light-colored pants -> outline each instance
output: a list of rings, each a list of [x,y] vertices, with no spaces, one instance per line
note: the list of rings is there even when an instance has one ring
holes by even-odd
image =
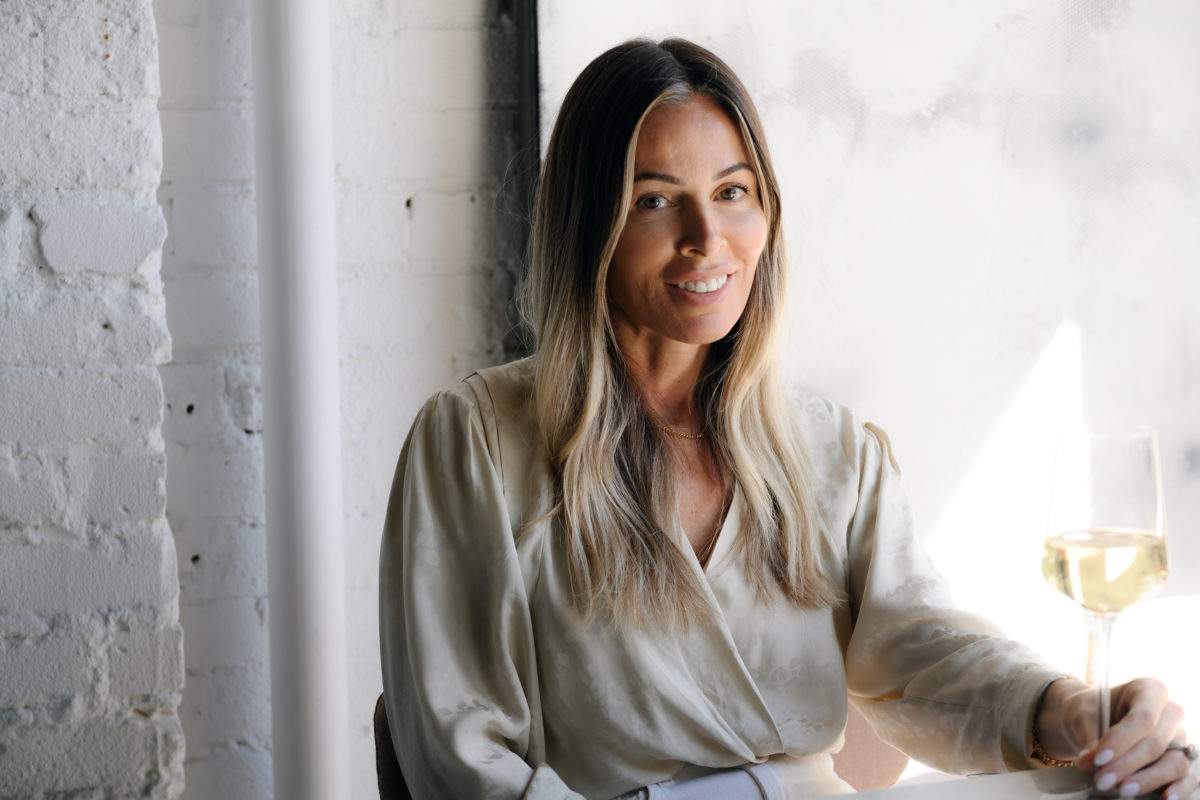
[[[796,758],[780,755],[760,764],[750,763],[736,767],[716,770],[703,767],[685,767],[671,779],[650,785],[621,796],[620,800],[795,800],[840,793],[850,793],[854,790],[836,775],[832,767],[832,759],[826,754]]]

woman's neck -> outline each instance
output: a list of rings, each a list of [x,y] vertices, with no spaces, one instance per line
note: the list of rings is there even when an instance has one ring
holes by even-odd
[[[670,340],[654,334],[640,336],[622,326],[616,326],[617,340],[625,359],[630,376],[649,409],[666,424],[689,429],[699,428],[703,424],[695,401],[695,390],[707,358],[710,344],[692,344]]]

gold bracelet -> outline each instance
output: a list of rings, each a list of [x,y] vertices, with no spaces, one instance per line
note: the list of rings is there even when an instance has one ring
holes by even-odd
[[[1038,728],[1037,723],[1046,695],[1052,683],[1060,679],[1058,678],[1048,684],[1039,696],[1033,715],[1032,730],[1032,750],[1031,757],[1046,765],[1056,767],[1074,767],[1076,762],[1072,760],[1064,760],[1055,758],[1049,755],[1042,744],[1038,735]]]

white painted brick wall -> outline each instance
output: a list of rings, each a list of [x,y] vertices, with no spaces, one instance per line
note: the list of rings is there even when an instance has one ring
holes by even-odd
[[[9,0],[0,5],[0,677],[0,797],[178,797],[182,791],[184,744],[178,711],[184,676],[175,545],[166,517],[166,462],[162,432],[164,395],[157,367],[172,356],[158,269],[166,225],[155,196],[161,169],[157,41],[152,11],[147,0],[113,0],[92,4]]]
[[[189,0],[156,0],[154,6],[161,42],[164,171],[159,195],[170,229],[163,260],[164,289],[174,357],[162,370],[166,396],[164,434],[169,465],[167,511],[179,551],[180,617],[186,636],[186,686],[180,712],[187,743],[185,798],[268,800],[272,797],[270,687],[267,655],[266,594],[258,297],[257,290],[249,4],[247,0],[196,3]]]
[[[165,222],[157,201],[138,207],[132,206],[119,196],[101,196],[91,192],[87,195],[56,198],[38,203],[31,211],[38,228],[39,246],[49,268],[57,274],[85,271],[113,274],[135,273],[151,255],[158,255],[165,237]]]
[[[504,359],[498,340],[502,306],[511,294],[512,237],[497,230],[495,196],[515,147],[515,29],[493,1],[400,3],[396,0],[344,0],[335,3],[333,31],[337,204],[344,426],[354,798],[376,798],[370,717],[380,686],[376,604],[379,537],[395,460],[415,409],[428,393],[474,368]],[[260,368],[255,222],[250,37],[247,0],[155,0],[161,48],[164,178],[158,195],[170,229],[162,263],[174,358],[162,370],[166,401],[164,430],[169,466],[167,511],[180,555],[181,619],[187,635],[187,686],[180,712],[188,741],[186,798],[270,798],[270,692],[266,645],[266,587],[261,429]]]
[[[418,406],[435,389],[455,382],[474,369],[503,361],[504,305],[512,297],[515,256],[511,223],[497,214],[497,196],[517,149],[517,35],[503,3],[475,0],[443,2],[385,2],[381,0],[343,0],[337,4],[333,37],[341,345],[343,456],[351,710],[352,798],[366,800],[376,797],[371,712],[381,687],[377,613],[379,543],[388,493],[403,439]]]

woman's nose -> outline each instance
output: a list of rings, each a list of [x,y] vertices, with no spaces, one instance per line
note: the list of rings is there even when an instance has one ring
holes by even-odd
[[[679,250],[681,254],[690,256],[699,255],[709,256],[717,252],[723,244],[724,234],[719,216],[715,211],[700,204],[690,204],[684,215],[684,229],[681,237]]]

